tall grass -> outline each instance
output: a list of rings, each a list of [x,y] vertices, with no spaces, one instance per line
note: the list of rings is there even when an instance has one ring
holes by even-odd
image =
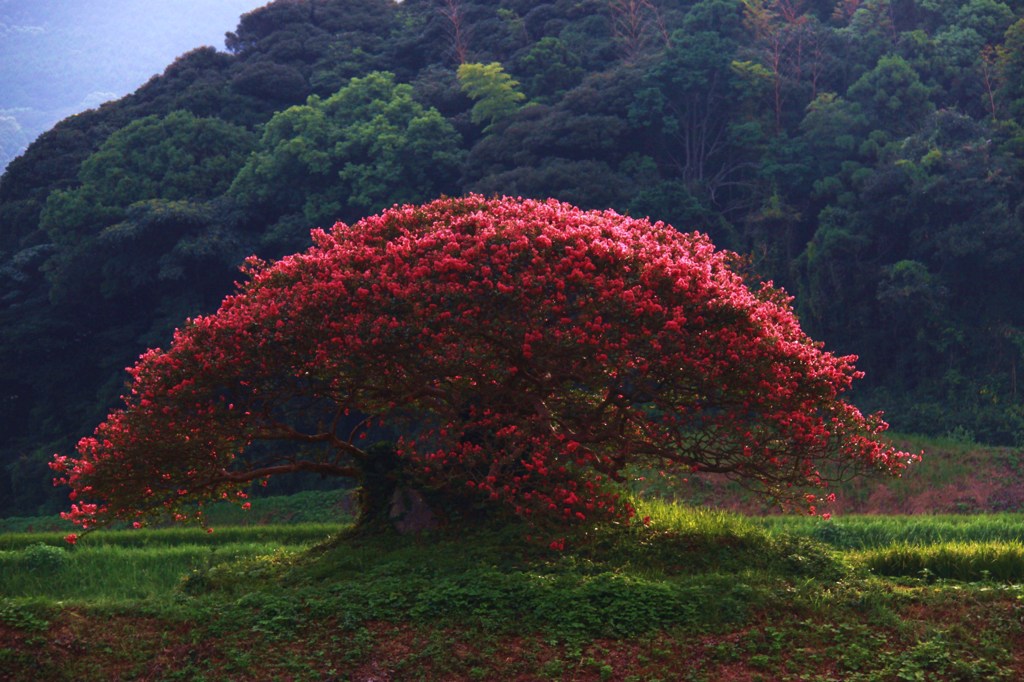
[[[218,527],[209,532],[197,527],[173,527],[153,529],[149,528],[136,530],[103,530],[85,535],[78,542],[76,550],[107,546],[130,547],[161,547],[181,545],[216,546],[235,543],[254,543],[284,545],[317,543],[349,527],[347,523],[304,523],[289,525],[242,526]],[[62,547],[66,545],[65,537],[66,533],[53,531],[37,533],[13,533],[0,535],[0,550],[15,550],[39,544]]]
[[[1013,513],[975,515],[847,516],[824,520],[819,517],[767,517],[751,519],[752,522],[774,533],[788,533],[818,540],[838,549],[855,550],[887,547],[895,545],[931,545],[954,542],[994,543],[1003,542],[1024,542],[1024,514]]]
[[[733,512],[703,507],[693,507],[658,498],[638,498],[632,501],[637,511],[637,518],[642,520],[649,517],[648,525],[653,528],[675,531],[673,532],[713,537],[747,535],[760,532],[752,520]]]
[[[854,564],[859,564],[880,575],[963,580],[968,581],[987,580],[1024,582],[1024,514],[887,516],[852,516],[830,519],[802,516],[744,517],[718,510],[692,508],[659,500],[641,500],[636,501],[640,517],[650,516],[650,528],[690,534],[699,538],[713,552],[724,547],[735,554],[745,545],[748,550],[760,547],[767,552],[809,553],[804,546],[789,551],[786,546],[801,538],[823,543],[841,552]],[[758,533],[766,533],[777,540],[774,545],[758,540]]]
[[[52,600],[86,600],[91,603],[133,600],[165,600],[172,596],[184,577],[197,571],[207,571],[213,566],[285,551],[297,551],[325,541],[348,526],[340,524],[307,524],[221,528],[211,534],[193,527],[108,531],[86,535],[73,547],[64,542],[62,532],[0,534],[0,596]]]
[[[838,551],[881,575],[1024,581],[1024,515],[892,517],[846,517],[829,521],[805,517],[751,518],[720,510],[688,507],[657,499],[636,499],[639,521],[627,529],[580,539],[564,566],[593,565],[595,571],[615,571],[645,580],[680,580],[683,576],[743,574],[752,571],[830,579],[845,571],[834,555]],[[218,528],[213,534],[194,527],[107,531],[90,534],[70,548],[60,532],[0,534],[0,597],[98,603],[143,600],[168,601],[187,576],[220,575],[210,568],[257,564],[276,552],[295,553],[343,533],[345,524],[300,524]],[[508,548],[521,543],[525,528],[478,530],[477,549],[469,552],[462,539],[443,536],[411,541],[397,537],[365,538],[331,547],[331,562],[311,557],[305,570],[308,579],[353,579],[370,570],[409,576],[410,567],[432,574],[447,568],[456,573],[478,565],[522,569],[528,555],[545,562],[546,544],[521,546],[510,565]]]
[[[1003,582],[1019,582],[1024,580],[1024,543],[1014,542],[947,542],[926,546],[902,544],[858,553],[854,556],[872,571],[881,575],[949,579],[965,581],[992,580]]]
[[[16,550],[0,551],[0,596],[11,598],[30,598],[60,601],[87,601],[93,604],[137,600],[165,601],[173,595],[185,576],[196,571],[205,571],[215,566],[241,560],[301,551],[312,544],[309,538],[298,542],[294,537],[285,543],[280,540],[239,542],[212,544],[177,543],[170,538],[165,542],[142,546],[132,546],[96,543],[88,547],[63,548],[39,543]]]

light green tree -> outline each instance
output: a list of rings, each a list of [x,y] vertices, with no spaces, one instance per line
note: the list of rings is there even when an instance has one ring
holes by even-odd
[[[525,95],[518,90],[519,82],[506,73],[500,63],[494,62],[488,64],[466,63],[459,66],[457,75],[461,88],[475,103],[471,111],[471,120],[478,124],[486,124],[485,131],[490,131],[499,122],[515,113],[525,99]]]

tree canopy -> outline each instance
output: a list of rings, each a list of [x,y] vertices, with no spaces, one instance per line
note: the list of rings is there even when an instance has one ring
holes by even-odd
[[[191,504],[241,496],[250,481],[288,472],[307,471],[363,479],[375,456],[368,444],[388,433],[397,457],[389,474],[443,495],[502,505],[521,516],[573,524],[631,516],[617,484],[631,465],[725,474],[782,501],[816,505],[832,482],[855,471],[878,470],[897,475],[914,458],[880,441],[886,425],[878,415],[866,416],[841,398],[857,376],[852,357],[829,354],[801,331],[785,294],[768,283],[752,289],[729,267],[736,255],[715,249],[706,236],[607,212],[584,211],[561,202],[471,197],[397,207],[356,223],[313,232],[314,247],[272,263],[249,260],[246,280],[215,314],[187,321],[167,350],[151,350],[133,367],[124,405],[78,445],[78,457],[57,456],[51,466],[73,490],[70,518],[86,529],[114,518],[140,523],[153,513],[202,517]]]

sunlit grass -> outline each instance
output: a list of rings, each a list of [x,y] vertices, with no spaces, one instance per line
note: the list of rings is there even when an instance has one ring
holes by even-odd
[[[838,578],[846,565],[862,566],[879,575],[1017,581],[1024,579],[1024,515],[905,517],[843,517],[827,521],[813,517],[747,517],[728,511],[691,507],[657,499],[637,499],[637,516],[629,526],[588,532],[570,541],[568,553],[550,552],[545,540],[526,540],[529,527],[479,528],[467,535],[446,533],[424,538],[403,538],[393,535],[348,537],[346,524],[301,524],[218,528],[213,534],[194,527],[107,531],[87,535],[73,548],[64,543],[62,532],[0,534],[0,597],[96,603],[115,601],[169,602],[192,577],[189,589],[226,586],[236,594],[249,588],[254,565],[283,550],[299,562],[297,572],[308,581],[359,581],[372,572],[382,579],[393,573],[409,584],[489,566],[524,574],[598,574],[608,571],[642,581],[681,580],[684,576],[746,574]],[[303,559],[305,551],[316,544],[322,548]]]
[[[758,531],[750,518],[728,511],[703,507],[693,507],[657,498],[638,498],[633,501],[637,513],[636,517],[643,525],[645,517],[650,519],[645,525],[657,529],[689,534],[701,534],[713,536],[745,534]]]
[[[966,581],[989,580],[1018,583],[1024,579],[1024,544],[1016,541],[1004,542],[961,542],[955,541],[922,546],[918,545],[900,544],[861,552],[854,555],[857,560],[879,575],[913,577],[925,579],[939,578]]]
[[[186,575],[198,571],[208,571],[212,567],[279,552],[284,548],[299,551],[325,541],[347,527],[337,524],[304,524],[291,526],[232,527],[209,534],[198,528],[178,528],[99,532],[86,536],[74,547],[67,545],[59,533],[8,534],[0,537],[0,597],[100,602],[130,600],[165,601],[175,594]]]
[[[835,517],[827,521],[819,517],[782,516],[754,518],[750,522],[776,533],[787,533],[809,537],[826,543],[838,549],[862,549],[881,548],[897,544],[918,545],[930,545],[951,542],[1024,542],[1024,513],[973,515],[918,515],[910,516],[888,515],[856,515]]]

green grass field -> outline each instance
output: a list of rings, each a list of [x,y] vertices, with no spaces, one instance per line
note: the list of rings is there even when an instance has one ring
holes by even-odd
[[[65,548],[59,535],[48,533],[0,536],[0,584],[0,595],[7,597],[43,599],[88,605],[129,602],[140,599],[154,604],[172,599],[184,576],[228,563],[270,555],[279,556],[299,552],[341,530],[344,526],[323,524],[304,524],[295,526],[233,527],[211,536],[198,529],[173,529],[111,532],[86,537],[73,549]]]
[[[863,680],[1014,680],[1024,678],[1024,557],[1020,515],[944,517],[755,518],[646,500],[639,511],[652,522],[585,533],[564,552],[554,552],[524,527],[484,526],[412,537],[352,531],[345,523],[222,527],[210,534],[194,528],[90,533],[72,548],[62,544],[59,532],[0,534],[0,679],[8,680],[370,680]],[[337,502],[310,496],[303,503],[333,512]]]

